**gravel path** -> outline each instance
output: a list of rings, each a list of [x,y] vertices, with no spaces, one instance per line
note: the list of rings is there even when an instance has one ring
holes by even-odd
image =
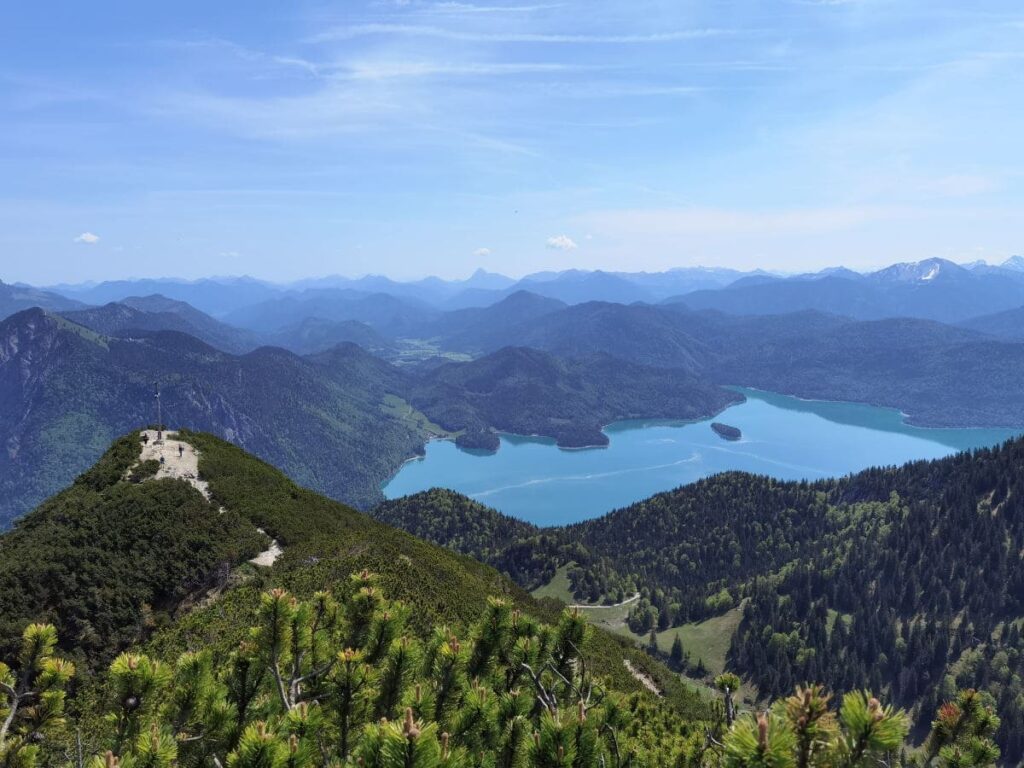
[[[155,478],[170,478],[184,480],[201,492],[207,500],[211,500],[208,483],[199,478],[198,462],[199,453],[191,444],[177,439],[177,433],[165,431],[162,441],[157,441],[157,430],[143,430],[143,444],[140,461],[154,460],[162,461]],[[272,540],[269,548],[248,561],[258,566],[271,567],[284,552],[276,540]],[[261,529],[256,529],[261,533],[266,533]]]
[[[624,659],[623,663],[632,676],[653,694],[660,697],[662,694],[655,682],[647,675],[637,669],[628,659]]]

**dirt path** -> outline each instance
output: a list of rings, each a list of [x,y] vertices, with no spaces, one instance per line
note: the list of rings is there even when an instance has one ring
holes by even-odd
[[[163,440],[158,442],[156,430],[143,430],[143,444],[140,461],[154,460],[162,462],[154,478],[170,478],[184,480],[201,492],[207,500],[211,500],[208,483],[199,478],[198,462],[199,453],[191,444],[177,439],[177,433],[164,431]],[[270,547],[249,561],[255,565],[267,567],[272,566],[284,552],[276,540],[271,540]],[[266,533],[261,529],[256,529],[261,533]]]
[[[660,697],[662,694],[655,682],[647,675],[637,669],[628,659],[624,659],[623,663],[632,676],[653,694]]]
[[[199,480],[198,461],[198,453],[194,447],[187,443],[176,439],[176,433],[165,431],[163,440],[158,443],[156,430],[143,430],[143,446],[139,461],[155,460],[162,461],[155,478],[170,478],[184,480],[201,492],[207,500],[211,499],[207,482]]]
[[[641,594],[638,592],[631,597],[625,600],[615,604],[606,605],[600,604],[572,604],[567,607],[571,608],[592,609],[609,609],[620,608],[639,600]]]

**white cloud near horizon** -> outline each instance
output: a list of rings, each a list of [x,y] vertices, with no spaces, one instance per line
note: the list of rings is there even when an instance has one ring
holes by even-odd
[[[492,252],[490,248],[485,247],[481,247],[473,251],[473,256],[479,258],[483,258],[489,256]]]
[[[546,247],[550,249],[564,251],[574,250],[578,248],[577,243],[568,236],[564,234],[550,237],[546,240]]]
[[[100,237],[92,232],[86,231],[74,238],[74,242],[91,245],[98,243],[100,239]]]

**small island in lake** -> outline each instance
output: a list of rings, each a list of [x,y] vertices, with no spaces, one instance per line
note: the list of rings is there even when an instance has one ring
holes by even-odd
[[[732,441],[737,441],[741,439],[742,435],[741,430],[733,426],[718,422],[712,422],[711,427],[718,435],[724,439]]]
[[[496,452],[500,445],[500,439],[498,434],[493,430],[480,427],[466,430],[456,436],[455,442],[458,447],[469,450]]]

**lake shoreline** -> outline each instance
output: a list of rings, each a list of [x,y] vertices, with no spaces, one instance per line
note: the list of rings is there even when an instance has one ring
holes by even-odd
[[[610,448],[611,438],[605,431],[617,424],[625,424],[638,421],[683,426],[701,423],[717,417],[729,409],[744,404],[748,398],[741,392],[737,392],[742,398],[738,401],[729,403],[711,414],[694,419],[686,419],[667,417],[642,417],[618,419],[602,425],[598,428],[608,439],[607,443],[581,446],[561,446],[553,436],[536,433],[526,434],[495,430],[499,438],[508,437],[540,441],[551,441],[558,450],[568,452],[579,452]],[[451,442],[462,451],[470,455],[496,455],[500,448],[482,453],[474,454],[470,450],[457,445],[457,434],[446,435],[430,435],[422,444],[424,453],[406,457],[380,484],[381,493],[392,482],[408,463],[426,460],[426,447],[433,442]],[[722,388],[729,389],[728,385]]]
[[[753,392],[769,396],[781,396],[807,403],[816,404],[863,406],[895,413],[899,416],[902,424],[909,427],[922,430],[1006,430],[1024,434],[1024,425],[1004,425],[952,424],[946,425],[916,420],[918,418],[895,406],[866,401],[848,400],[807,397],[792,393],[762,389],[757,387],[742,385],[729,384],[720,386],[740,393],[747,392]]]
[[[654,418],[618,420],[601,427],[610,440],[601,452],[586,448],[562,448],[551,436],[500,433],[503,446],[498,452],[471,455],[456,445],[429,447],[436,440],[453,440],[438,436],[429,441],[425,463],[404,462],[402,471],[381,488],[388,500],[436,487],[449,488],[494,507],[505,514],[540,526],[563,525],[603,516],[641,500],[729,471],[774,477],[781,481],[814,481],[845,476],[872,467],[897,465],[920,460],[930,460],[985,446],[996,445],[1013,436],[1012,430],[931,430],[904,423],[896,410],[862,404],[815,400],[748,388],[733,392],[742,397],[721,420],[740,429],[743,440],[725,441],[707,426],[715,416],[689,420]]]

